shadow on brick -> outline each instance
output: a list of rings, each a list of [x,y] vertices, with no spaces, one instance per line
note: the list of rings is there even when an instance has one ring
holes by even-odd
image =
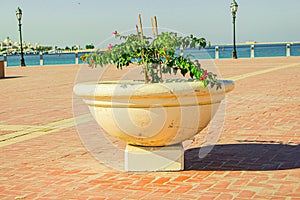
[[[0,78],[1,79],[12,79],[21,78],[25,76],[8,76]]]
[[[280,170],[300,168],[300,145],[269,144],[229,144],[225,145],[221,145],[207,146],[199,148],[189,149],[185,151],[185,170],[254,170]]]

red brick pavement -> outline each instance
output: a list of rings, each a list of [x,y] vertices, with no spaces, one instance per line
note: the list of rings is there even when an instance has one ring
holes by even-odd
[[[0,199],[296,199],[300,199],[300,89],[300,57],[285,58],[221,60],[214,61],[223,77],[229,77],[291,64],[299,64],[294,66],[237,80],[235,90],[228,94],[224,127],[217,143],[207,156],[202,159],[198,157],[199,151],[209,147],[205,143],[209,130],[205,129],[201,134],[197,135],[185,154],[185,170],[180,172],[163,172],[131,173],[121,172],[107,167],[96,160],[83,146],[74,126],[33,138],[1,147],[0,194]],[[5,71],[8,78],[0,80],[1,101],[0,114],[0,137],[12,133],[17,130],[4,130],[4,126],[10,125],[39,126],[73,117],[72,108],[72,90],[79,66],[9,68]],[[107,78],[113,78],[117,76],[113,70],[107,74]],[[210,63],[203,61],[203,65],[209,67]]]

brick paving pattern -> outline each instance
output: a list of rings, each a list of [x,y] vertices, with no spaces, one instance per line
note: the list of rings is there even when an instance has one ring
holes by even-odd
[[[7,68],[5,79],[0,79],[0,157],[0,199],[138,199],[264,199],[285,199],[300,200],[300,57],[290,57],[288,58],[264,58],[229,60],[215,60],[214,63],[224,78],[231,78],[235,80],[235,89],[227,95],[226,115],[222,133],[215,144],[206,144],[209,133],[208,127],[196,136],[188,146],[185,152],[185,170],[178,172],[162,172],[128,173],[109,168],[94,158],[82,144],[73,121],[72,98],[72,90],[80,65],[15,68]],[[105,79],[113,79],[121,75],[112,69],[106,74]],[[213,148],[205,157],[199,159],[199,151]],[[211,61],[203,61],[203,66],[210,69]],[[108,149],[108,159],[113,156]],[[85,114],[84,108],[81,114]],[[118,146],[124,147],[123,143]]]

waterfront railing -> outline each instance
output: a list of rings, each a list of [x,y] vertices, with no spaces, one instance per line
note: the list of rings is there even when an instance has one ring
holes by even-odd
[[[256,44],[243,44],[237,45],[237,54],[238,58],[246,58],[269,57],[281,57],[300,56],[300,42],[295,43],[291,43],[263,44],[260,43]],[[82,64],[82,61],[79,59],[81,55],[91,52],[81,52],[69,53],[64,53],[48,54],[40,52],[39,55],[25,55],[25,61],[27,66],[43,66],[50,65],[73,64]],[[220,59],[231,58],[232,54],[232,45],[220,45],[208,47],[199,51],[191,50],[185,50],[185,53],[193,55],[192,59]],[[4,66],[19,66],[20,62],[19,56],[15,55],[8,55],[4,54],[0,60],[4,60]]]

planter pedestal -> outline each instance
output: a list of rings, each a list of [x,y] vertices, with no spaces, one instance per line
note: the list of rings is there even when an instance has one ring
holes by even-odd
[[[139,172],[146,171],[178,171],[184,169],[184,150],[181,142],[180,144],[176,144],[167,146],[159,147],[155,147],[135,146],[127,144],[125,152],[125,170],[133,172],[141,171]]]

